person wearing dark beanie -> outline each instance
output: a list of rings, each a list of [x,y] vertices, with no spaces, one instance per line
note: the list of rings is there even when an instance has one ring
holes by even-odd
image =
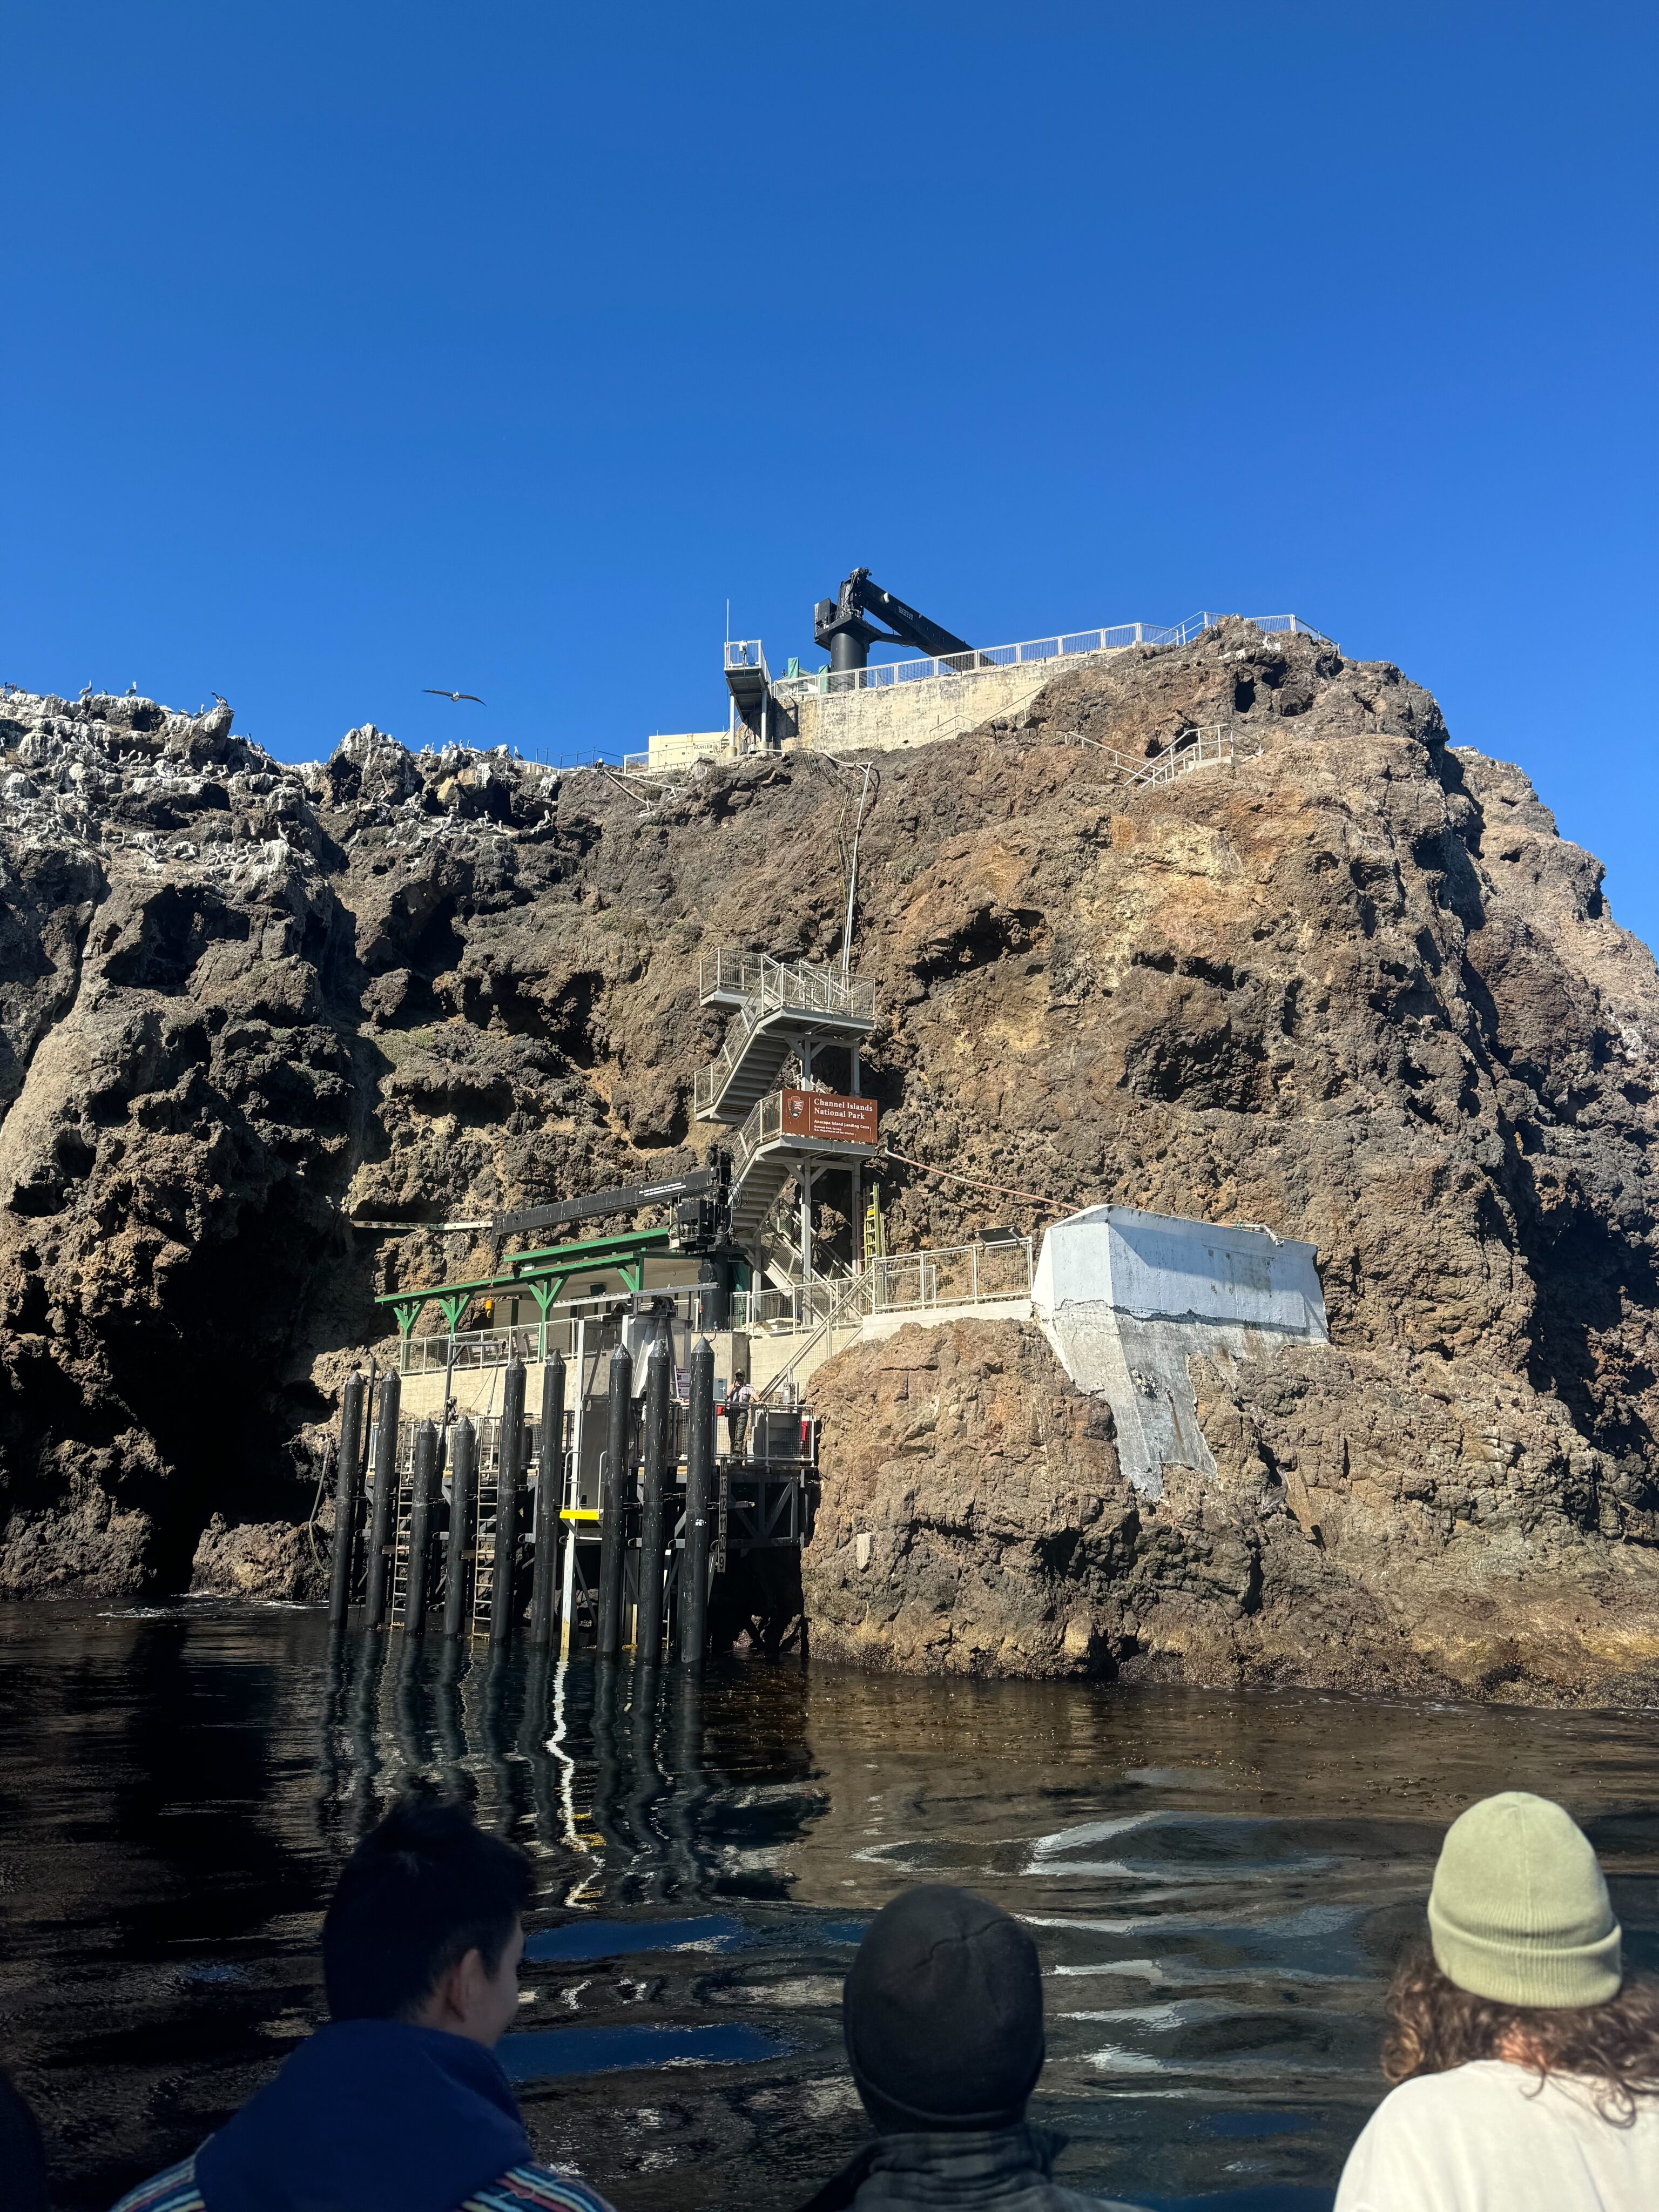
[[[908,2212],[908,2208],[996,2207],[996,2212],[1115,2212],[1101,2200],[1060,2187],[1050,2176],[1060,2139],[1026,2123],[1025,2112],[1046,2059],[1040,1966],[1028,1931],[999,1907],[952,1886],[927,1885],[905,1892],[878,1911],[865,1936],[843,1991],[843,2030],[850,2071],[878,2137],[814,2197],[802,2212]]]

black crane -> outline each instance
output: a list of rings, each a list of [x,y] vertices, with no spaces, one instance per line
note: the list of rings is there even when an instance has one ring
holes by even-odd
[[[715,1253],[729,1246],[730,1156],[716,1149],[706,1166],[654,1182],[607,1189],[520,1212],[495,1215],[490,1224],[492,1238],[498,1243],[508,1236],[574,1224],[609,1215],[635,1213],[649,1206],[672,1204],[675,1211],[669,1239],[672,1250]]]
[[[858,689],[858,673],[867,665],[869,647],[877,641],[910,645],[927,657],[948,660],[953,665],[972,669],[976,657],[973,647],[871,582],[868,568],[855,568],[840,586],[838,599],[818,601],[814,609],[814,640],[818,647],[828,647],[830,657],[830,690],[835,691]],[[886,631],[877,628],[867,617],[873,615],[890,625]]]

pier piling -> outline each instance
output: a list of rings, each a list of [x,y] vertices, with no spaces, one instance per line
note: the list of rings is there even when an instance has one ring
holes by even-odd
[[[398,1415],[400,1401],[400,1377],[393,1371],[381,1380],[377,1409],[374,1458],[374,1492],[367,1565],[364,1623],[368,1629],[379,1628],[385,1624],[389,1591],[389,1550],[398,1488]]]
[[[556,1350],[544,1364],[535,1506],[535,1540],[530,1632],[532,1644],[545,1647],[552,1639],[556,1606],[563,1486],[563,1443],[566,1370],[562,1355]]]
[[[429,1571],[432,1508],[437,1475],[438,1432],[434,1422],[423,1419],[416,1429],[413,1450],[412,1486],[404,1626],[407,1636],[418,1636],[424,1632]]]
[[[707,1643],[709,1540],[709,1507],[714,1462],[714,1347],[705,1337],[697,1343],[691,1359],[687,1426],[685,1530],[681,1564],[679,1606],[680,1654],[683,1663],[694,1669],[702,1667]]]
[[[515,1575],[519,1528],[520,1475],[523,1460],[526,1369],[523,1361],[514,1356],[505,1369],[498,1448],[498,1471],[494,1570],[490,1609],[490,1644],[501,1646],[509,1640],[515,1616]]]
[[[464,1417],[453,1425],[450,1439],[451,1502],[446,1556],[446,1583],[442,1634],[453,1639],[464,1634],[467,1623],[467,1553],[473,1539],[473,1504],[477,1437],[472,1421]]]
[[[640,1554],[635,1645],[636,1662],[653,1667],[660,1658],[664,1614],[665,1492],[673,1355],[666,1340],[659,1335],[652,1344],[647,1358],[645,1396]]]
[[[337,1629],[344,1626],[349,1604],[359,1494],[364,1378],[355,1368],[347,1379],[342,1398],[329,1605],[330,1627]]]
[[[600,1498],[600,1552],[597,1651],[599,1660],[614,1660],[620,1649],[623,1601],[623,1576],[626,1540],[626,1488],[632,1472],[631,1425],[632,1358],[624,1344],[612,1353],[609,1380],[607,1437]]]

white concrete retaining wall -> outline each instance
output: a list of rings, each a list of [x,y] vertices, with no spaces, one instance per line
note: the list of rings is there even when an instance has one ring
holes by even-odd
[[[850,691],[809,693],[796,699],[797,741],[803,748],[820,750],[896,750],[953,738],[993,718],[1017,714],[1055,678],[1124,648],[1109,648],[1107,653],[1074,654]]]
[[[1164,1467],[1175,1463],[1213,1474],[1214,1464],[1200,1430],[1188,1362],[1200,1355],[1219,1360],[1268,1356],[1285,1341],[1329,1341],[1314,1247],[1256,1229],[1226,1227],[1108,1205],[1072,1216],[1048,1230],[1034,1273],[1032,1310],[1070,1379],[1082,1390],[1107,1397],[1115,1415],[1121,1463],[1132,1483],[1152,1496],[1162,1494]]]

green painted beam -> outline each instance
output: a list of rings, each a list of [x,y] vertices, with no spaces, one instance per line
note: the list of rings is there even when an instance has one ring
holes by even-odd
[[[377,1295],[374,1303],[392,1308],[403,1334],[409,1336],[422,1308],[429,1301],[438,1301],[453,1331],[456,1318],[473,1297],[515,1289],[528,1290],[544,1310],[572,1277],[586,1270],[619,1269],[630,1289],[638,1293],[642,1282],[642,1261],[650,1254],[667,1251],[670,1231],[663,1226],[513,1255],[502,1272],[468,1281],[440,1283],[418,1291],[407,1288]],[[551,1284],[544,1298],[542,1285]]]

